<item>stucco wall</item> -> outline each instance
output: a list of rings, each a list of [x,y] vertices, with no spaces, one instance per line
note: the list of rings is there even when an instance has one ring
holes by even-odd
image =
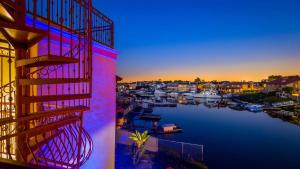
[[[116,90],[115,86],[116,80],[116,62],[115,58],[101,54],[98,52],[93,53],[93,70],[92,91],[91,108],[91,112],[87,112],[84,116],[83,124],[84,128],[88,131],[92,138],[94,143],[94,148],[92,154],[90,158],[82,167],[84,169],[114,169],[115,149],[115,125],[116,103]],[[99,52],[100,48],[97,48]]]
[[[93,44],[93,57],[92,62],[93,66],[92,75],[92,87],[91,110],[88,112],[84,112],[83,119],[83,126],[89,133],[93,140],[94,146],[93,151],[89,159],[81,168],[86,169],[114,169],[115,151],[115,126],[116,104],[116,58],[117,52],[104,46],[97,44]],[[60,85],[57,89],[54,85],[43,85],[43,91],[49,91],[49,94],[61,94],[62,92]],[[38,53],[41,55],[46,52],[47,47],[44,46],[48,43],[44,40],[39,43]],[[53,52],[58,51],[59,47],[57,42],[53,42],[51,48]],[[73,94],[80,93],[77,88],[73,89],[71,86],[69,94]],[[62,77],[60,70],[63,68],[59,68],[58,71],[58,78]],[[77,72],[77,66],[72,67],[77,64],[70,64],[72,69],[74,68]],[[65,46],[63,54],[68,51],[68,46]],[[63,90],[68,92],[68,85],[66,85]],[[68,71],[68,65],[64,65],[64,69]],[[55,78],[55,74],[50,74],[50,78]],[[69,104],[66,100],[65,105]],[[31,52],[36,54],[36,51]],[[69,77],[66,74],[65,77]],[[73,78],[73,75],[69,76]]]

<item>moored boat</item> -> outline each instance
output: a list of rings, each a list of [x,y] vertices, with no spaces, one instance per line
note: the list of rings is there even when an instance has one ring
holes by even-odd
[[[258,112],[263,111],[263,106],[262,105],[252,104],[248,104],[250,105],[246,105],[245,108],[250,111],[253,112]]]
[[[201,91],[203,92],[193,94],[193,97],[196,98],[207,98],[220,99],[223,97],[216,92],[216,91],[211,90],[209,91]]]
[[[179,127],[175,124],[164,124],[160,126],[159,126],[157,131],[155,132],[159,134],[164,134],[175,133],[182,132],[183,130],[183,129]]]
[[[165,92],[161,90],[155,90],[154,93],[155,96],[158,97],[165,97],[166,96],[166,92]]]

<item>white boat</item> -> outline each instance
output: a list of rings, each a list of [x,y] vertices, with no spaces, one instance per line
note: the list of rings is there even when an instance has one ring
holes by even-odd
[[[194,98],[194,94],[192,93],[182,93],[182,96],[186,98],[188,100],[193,100]]]
[[[220,95],[215,91],[202,91],[204,92],[197,93],[193,95],[193,97],[198,98],[209,98],[220,99],[223,97]]]
[[[145,108],[149,108],[149,103],[145,102],[142,103],[142,108],[147,109]]]
[[[155,96],[164,97],[166,96],[166,92],[159,90],[155,90],[154,93]]]
[[[274,113],[276,113],[276,114],[289,117],[294,117],[295,115],[295,113],[290,111],[281,110]]]
[[[225,94],[221,96],[223,97],[221,98],[232,98],[232,94]]]
[[[245,108],[250,111],[253,112],[259,112],[263,110],[262,107],[264,106],[255,104],[248,104],[250,105],[246,105]]]
[[[280,107],[284,107],[293,106],[296,104],[292,101],[288,101],[284,102],[280,102],[272,103],[272,106],[276,108]]]
[[[160,96],[156,96],[155,98],[155,102],[162,102],[163,101],[161,97]]]
[[[175,98],[177,98],[179,94],[176,92],[172,92],[167,94],[170,95],[168,96]]]

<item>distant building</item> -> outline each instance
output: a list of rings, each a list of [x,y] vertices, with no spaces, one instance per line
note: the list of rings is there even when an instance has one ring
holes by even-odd
[[[197,91],[203,91],[205,89],[204,85],[205,87],[205,83],[201,83],[197,84]]]
[[[176,82],[172,83],[168,83],[166,86],[166,90],[171,91],[178,91],[178,83],[174,83]]]
[[[145,87],[145,85],[146,87],[145,82],[136,82],[136,87],[141,88]]]
[[[197,90],[197,84],[195,83],[181,83],[179,84],[178,85],[178,89],[176,89],[180,92],[196,92]]]
[[[128,83],[128,89],[133,90],[135,90],[137,87],[137,83]]]
[[[280,79],[275,80],[265,83],[264,88],[265,86],[265,91],[269,92],[282,90],[282,89],[286,87],[290,87],[292,88],[294,92],[298,92],[299,94],[300,88],[300,78],[297,74],[297,76],[287,76],[279,78]]]
[[[219,90],[225,93],[237,93],[254,92],[261,91],[263,88],[260,83],[252,82],[229,82],[225,84],[224,84],[219,87]]]
[[[127,83],[117,83],[117,92],[123,92],[127,90],[129,88]]]

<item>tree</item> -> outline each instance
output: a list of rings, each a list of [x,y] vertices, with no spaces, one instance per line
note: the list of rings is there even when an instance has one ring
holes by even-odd
[[[131,139],[135,142],[136,148],[132,151],[134,151],[133,158],[133,163],[136,164],[138,163],[143,155],[145,150],[144,146],[148,139],[149,139],[150,135],[148,135],[148,131],[144,131],[141,135],[141,133],[137,131],[134,132],[136,133],[134,133],[130,136],[128,137]]]
[[[194,82],[199,83],[201,82],[201,80],[198,76],[194,81]]]
[[[135,142],[138,149],[142,148],[146,141],[149,139],[150,135],[148,135],[148,131],[144,131],[141,135],[141,133],[137,131],[134,131],[136,132],[132,134],[129,138],[133,140]]]
[[[292,94],[294,89],[291,87],[286,87],[282,88],[282,91],[286,92],[284,93]]]
[[[277,80],[283,77],[280,75],[272,75],[268,77],[268,81],[270,82],[271,81]]]

